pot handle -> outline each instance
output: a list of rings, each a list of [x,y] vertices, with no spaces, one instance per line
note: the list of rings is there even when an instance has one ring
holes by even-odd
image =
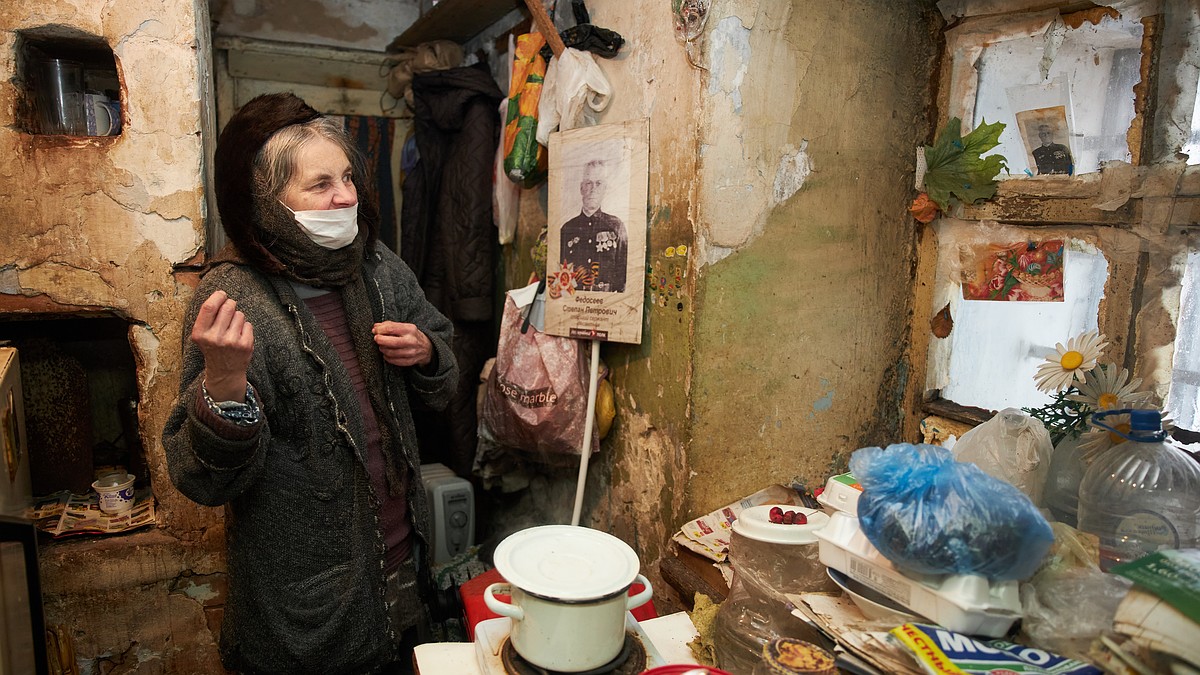
[[[626,603],[626,609],[631,610],[644,604],[651,599],[653,591],[651,584],[644,575],[639,574],[635,577],[635,581],[639,581],[644,585],[644,589],[640,592],[633,596],[628,597]]]
[[[521,608],[508,603],[503,602],[494,596],[494,592],[499,589],[508,591],[511,596],[511,588],[509,584],[505,583],[493,583],[486,587],[483,594],[483,598],[486,606],[493,612],[501,616],[508,617],[516,621],[521,621],[524,617],[524,613]]]

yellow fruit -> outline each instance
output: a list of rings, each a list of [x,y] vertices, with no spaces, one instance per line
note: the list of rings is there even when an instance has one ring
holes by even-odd
[[[595,415],[598,435],[600,439],[606,438],[616,414],[613,389],[611,384],[606,378],[598,382]]]

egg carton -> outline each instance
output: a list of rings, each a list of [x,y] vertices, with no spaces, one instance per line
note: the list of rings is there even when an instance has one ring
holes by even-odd
[[[839,511],[831,516],[829,524],[815,533],[818,540],[820,562],[869,587],[909,610],[954,632],[995,638],[1004,636],[1022,615],[1017,581],[990,582],[987,578],[977,575],[918,575],[901,572],[872,545],[860,528],[857,517]]]
[[[862,488],[852,473],[847,472],[830,477],[827,482],[823,491],[817,496],[817,500],[829,515],[839,511],[853,515],[857,515],[857,502],[862,493]]]

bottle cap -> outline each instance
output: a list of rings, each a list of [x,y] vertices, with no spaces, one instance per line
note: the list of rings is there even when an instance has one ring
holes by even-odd
[[[1161,430],[1161,419],[1159,411],[1153,410],[1134,409],[1130,411],[1130,430],[1133,432],[1156,432]]]

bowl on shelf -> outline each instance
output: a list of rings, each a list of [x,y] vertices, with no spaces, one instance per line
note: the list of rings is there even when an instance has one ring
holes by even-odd
[[[878,592],[832,568],[827,568],[828,574],[832,581],[848,595],[865,617],[872,620],[892,622],[896,625],[912,622],[926,622],[929,621],[912,613],[902,606]]]

